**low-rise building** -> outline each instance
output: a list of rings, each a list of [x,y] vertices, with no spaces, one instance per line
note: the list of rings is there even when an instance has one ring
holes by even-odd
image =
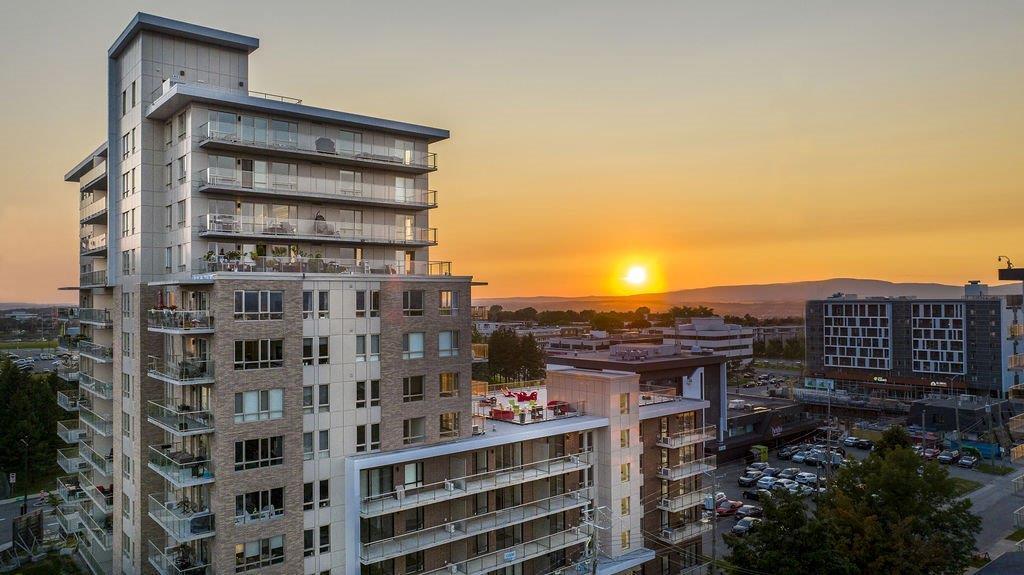
[[[677,342],[685,348],[704,349],[723,355],[731,361],[738,361],[744,365],[750,363],[753,358],[754,329],[750,327],[727,323],[720,316],[693,318],[679,321],[675,326],[650,328],[648,332],[659,334],[667,341]]]

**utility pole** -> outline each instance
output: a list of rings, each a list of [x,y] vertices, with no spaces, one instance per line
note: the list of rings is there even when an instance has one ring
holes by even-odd
[[[25,437],[21,437],[20,441],[23,447],[23,475],[24,477],[22,482],[23,486],[23,500],[21,508],[21,515],[27,514],[27,498],[28,476],[28,443]]]

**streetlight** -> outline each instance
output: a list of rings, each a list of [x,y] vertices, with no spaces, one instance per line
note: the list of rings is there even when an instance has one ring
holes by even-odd
[[[26,435],[19,439],[23,447],[23,486],[23,500],[21,508],[21,515],[25,515],[27,512],[27,508],[28,466],[28,446],[29,446]]]

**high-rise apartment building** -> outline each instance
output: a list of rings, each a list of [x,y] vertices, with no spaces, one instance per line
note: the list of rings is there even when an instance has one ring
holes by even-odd
[[[139,13],[108,50],[108,133],[105,142],[64,176],[77,184],[81,205],[80,336],[62,341],[78,351],[78,396],[64,393],[63,404],[79,418],[61,423],[58,431],[70,446],[60,451],[60,528],[79,537],[79,552],[94,574],[212,575],[252,571],[269,574],[537,574],[594,568],[603,575],[638,569],[661,574],[701,565],[702,537],[710,528],[702,510],[709,484],[701,478],[715,466],[702,447],[715,431],[703,425],[703,388],[668,397],[643,394],[637,376],[577,370],[557,374],[538,390],[546,397],[514,401],[471,384],[471,277],[452,275],[449,264],[428,259],[437,236],[428,219],[438,200],[427,181],[437,164],[429,145],[449,137],[445,130],[302,105],[302,101],[249,91],[248,55],[258,47],[258,39]]]

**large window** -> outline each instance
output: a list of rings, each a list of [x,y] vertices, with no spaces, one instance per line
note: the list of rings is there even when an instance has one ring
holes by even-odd
[[[451,290],[441,290],[439,293],[439,315],[445,316],[456,315],[458,308],[458,292]]]
[[[356,335],[356,355],[355,360],[358,362],[369,362],[379,361],[380,343],[379,335]]]
[[[235,340],[234,363],[234,369],[239,370],[274,368],[283,367],[283,340],[257,339],[259,340]]]
[[[283,436],[266,437],[235,442],[235,471],[279,465],[283,463]]]
[[[403,359],[416,359],[424,357],[424,332],[414,332],[412,333],[403,334],[402,338],[403,344]]]
[[[234,318],[244,320],[260,320],[283,319],[283,291],[245,291],[239,290],[234,292]]]
[[[409,444],[422,443],[425,439],[425,417],[420,417],[403,420],[403,444]]]
[[[235,569],[236,573],[260,569],[284,562],[284,535],[279,535],[235,545],[236,564]]]
[[[294,147],[298,145],[298,124],[293,122],[289,122],[281,120],[271,120],[270,125],[272,133],[272,144],[287,147]]]
[[[458,437],[460,434],[460,414],[457,412],[451,412],[447,413],[443,413],[439,415],[439,421],[440,437],[445,438]]]
[[[423,390],[424,376],[419,375],[417,376],[409,376],[403,378],[403,402],[411,402],[423,400],[424,395]]]
[[[448,372],[439,374],[439,381],[440,397],[457,397],[459,394],[459,373],[455,372]]]
[[[380,380],[362,380],[356,382],[356,400],[355,407],[360,408],[371,407],[380,405]]]
[[[272,389],[268,390],[251,391],[235,393],[234,397],[235,415],[234,419],[236,423],[276,419],[283,417],[283,389]]]
[[[303,338],[303,365],[326,364],[330,364],[329,355],[329,338],[326,336],[321,336],[317,338]]]
[[[329,311],[330,307],[329,303],[330,299],[330,291],[318,291],[318,317],[322,319],[330,317]]]
[[[374,451],[380,449],[380,424],[374,422],[373,424],[361,425],[356,427],[356,452]]]
[[[277,488],[251,492],[236,495],[235,516],[235,524],[241,524],[267,520],[283,515],[284,507],[283,488]]]
[[[459,331],[441,331],[438,335],[438,339],[439,357],[455,357],[459,355]]]
[[[403,316],[422,316],[424,308],[423,302],[424,300],[424,294],[423,290],[407,290],[403,292]]]
[[[376,290],[371,290],[367,291],[356,291],[355,312],[356,317],[379,317],[379,312],[380,292]]]

